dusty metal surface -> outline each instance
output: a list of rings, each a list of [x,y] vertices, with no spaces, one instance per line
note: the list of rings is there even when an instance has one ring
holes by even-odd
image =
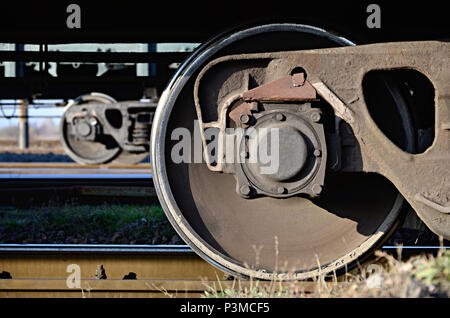
[[[296,67],[302,67],[308,73],[308,80],[321,96],[333,107],[335,114],[343,119],[351,126],[360,146],[362,165],[362,171],[379,173],[391,181],[414,208],[423,221],[435,232],[449,239],[450,233],[449,198],[450,194],[449,155],[449,131],[445,128],[450,119],[448,94],[450,78],[449,44],[445,42],[429,42],[385,43],[352,47],[290,52],[227,56],[212,61],[205,69],[211,73],[211,67],[221,69],[240,63],[241,72],[248,76],[261,77],[260,72],[255,73],[254,68],[258,61],[266,63],[265,82],[282,77]],[[431,147],[421,154],[411,154],[402,150],[383,134],[370,116],[363,94],[361,84],[365,75],[370,71],[383,69],[388,70],[406,68],[414,69],[426,75],[435,87],[435,138]]]
[[[316,101],[316,91],[305,77],[304,69],[298,68],[291,71],[292,74],[245,91],[241,94],[234,91],[227,94],[225,98],[217,100],[217,112],[221,114],[220,119],[215,122],[205,123],[200,120],[200,127],[217,128],[219,140],[225,140],[219,146],[217,160],[207,159],[207,162],[219,162],[220,166],[209,164],[210,169],[214,171],[221,171],[234,174],[237,180],[236,191],[245,198],[249,198],[259,195],[282,197],[304,194],[314,197],[319,195],[323,190],[327,153],[325,135],[321,119],[322,115],[320,109],[313,109],[308,101]],[[271,134],[276,134],[279,161],[276,173],[261,175],[260,171],[264,165],[260,161],[260,150],[271,141]],[[195,83],[194,93],[197,115],[201,117],[202,109],[216,105],[201,105],[203,98],[198,95],[201,89],[203,77],[209,73],[209,67],[216,67],[216,62],[212,62],[202,70]],[[243,128],[249,128],[230,145],[230,140],[226,135],[227,122],[223,114],[228,112],[231,119],[239,126]],[[237,148],[235,159],[230,163],[220,163],[222,154],[228,154],[230,149]],[[249,85],[251,79],[256,78],[251,71],[239,77],[245,79],[241,88]],[[233,102],[241,98],[245,101],[233,109],[229,98],[231,94]],[[228,78],[220,89],[226,91]],[[258,131],[262,132],[262,136],[258,136]],[[225,76],[215,74],[220,78]]]
[[[277,102],[284,101],[301,101],[316,100],[316,91],[312,85],[305,78],[303,73],[297,73],[290,76],[289,75],[269,83],[257,87],[243,93],[242,97],[246,102],[255,101],[273,101]]]
[[[253,110],[252,114],[254,121],[250,127],[256,131],[267,131],[266,135],[259,136],[255,135],[251,138],[235,142],[240,155],[244,150],[247,154],[241,164],[227,164],[232,167],[224,168],[227,173],[232,173],[236,176],[238,190],[243,186],[250,187],[252,193],[243,195],[249,197],[261,194],[281,198],[295,195],[304,194],[314,197],[320,194],[324,183],[327,154],[325,135],[323,126],[320,122],[321,113],[316,109],[312,109],[310,103],[304,103],[295,107],[287,107],[280,103],[261,103],[263,111]],[[259,148],[265,146],[272,138],[271,134],[275,134],[278,139],[279,162],[277,170],[269,173],[261,173],[261,169],[267,168],[267,163],[262,163],[258,156]],[[252,138],[261,138],[256,141]]]

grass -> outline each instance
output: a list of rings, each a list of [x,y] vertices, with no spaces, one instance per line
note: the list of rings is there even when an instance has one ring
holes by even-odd
[[[360,266],[357,271],[344,275],[339,280],[335,277],[327,281],[323,277],[317,277],[308,285],[314,287],[306,289],[304,282],[263,282],[250,280],[250,283],[244,284],[239,280],[235,279],[230,287],[223,286],[222,282],[204,282],[206,290],[203,297],[210,298],[318,298],[326,297],[343,298],[369,297],[384,298],[398,297],[403,298],[434,297],[443,297],[448,298],[450,294],[450,250],[441,250],[436,256],[430,255],[415,255],[404,262],[384,252],[376,251],[376,259],[373,263]]]
[[[108,203],[97,205],[81,205],[73,202],[62,205],[51,203],[38,207],[26,208],[0,207],[0,243],[33,243],[126,244],[173,244],[172,239],[177,235],[167,220],[162,209],[159,205],[114,204]],[[313,288],[305,288],[303,282],[263,282],[252,280],[245,282],[237,279],[224,283],[219,278],[212,282],[204,282],[205,287],[204,298],[250,298],[333,297],[450,297],[450,250],[440,250],[437,255],[417,255],[401,261],[401,247],[397,258],[384,252],[376,252],[376,258],[372,263],[363,265],[339,278],[333,276],[325,282],[325,275],[314,278],[308,286]]]
[[[50,203],[44,206],[28,208],[0,208],[0,242],[5,243],[93,243],[146,244],[168,244],[176,233],[167,220],[162,209],[159,205],[147,206],[143,205],[123,204],[79,205],[70,204],[60,205]]]

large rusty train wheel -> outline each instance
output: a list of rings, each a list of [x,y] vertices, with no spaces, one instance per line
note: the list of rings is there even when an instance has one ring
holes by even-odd
[[[271,24],[252,28],[218,37],[200,47],[181,67],[161,97],[154,119],[151,142],[151,158],[155,186],[161,203],[171,223],[183,239],[204,259],[223,270],[236,276],[263,279],[307,279],[321,273],[349,268],[380,244],[393,230],[404,206],[404,200],[393,185],[381,175],[357,173],[326,173],[327,192],[315,199],[295,196],[283,199],[265,196],[248,200],[236,193],[236,181],[233,175],[209,170],[205,163],[175,163],[171,158],[171,150],[175,142],[170,138],[174,129],[181,127],[189,129],[193,135],[196,114],[193,97],[194,83],[199,72],[208,62],[221,56],[235,54],[320,48],[353,45],[350,41],[310,26],[291,24]],[[406,149],[411,142],[407,125],[392,126],[391,133],[407,135],[403,145]],[[389,91],[397,90],[395,83],[389,82]],[[387,99],[400,94],[385,94]],[[404,100],[396,100],[397,105],[404,105]],[[404,123],[408,123],[408,117],[405,113]],[[380,90],[372,92],[380,96]]]

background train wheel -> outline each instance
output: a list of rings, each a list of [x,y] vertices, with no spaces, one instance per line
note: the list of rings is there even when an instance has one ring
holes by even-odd
[[[214,265],[235,276],[265,279],[281,278],[286,279],[306,279],[323,272],[349,268],[355,264],[356,259],[368,255],[373,248],[378,247],[394,228],[404,206],[404,200],[392,184],[385,178],[375,174],[353,173],[326,173],[325,181],[328,191],[315,200],[299,197],[280,199],[268,197],[246,200],[235,193],[236,182],[233,175],[212,172],[202,163],[174,163],[171,159],[171,150],[176,141],[170,140],[173,129],[184,127],[193,132],[196,115],[193,98],[193,85],[199,71],[210,61],[221,56],[232,54],[319,48],[353,45],[350,41],[314,27],[291,24],[271,24],[252,28],[220,36],[201,46],[182,66],[172,80],[160,99],[153,124],[151,144],[151,156],[154,182],[159,198],[168,218],[181,237],[202,257]],[[407,136],[402,147],[408,147],[413,136],[408,135],[410,125],[400,125],[392,127],[392,134],[401,133]],[[386,99],[398,98],[399,94],[384,94]],[[390,83],[389,90],[396,91],[396,84]],[[404,104],[403,99],[395,104]]]
[[[109,162],[120,154],[121,148],[112,137],[108,138],[107,137],[100,141],[93,141],[77,140],[74,135],[68,133],[68,124],[65,114],[68,109],[74,107],[80,107],[88,105],[91,103],[115,103],[117,102],[113,97],[99,93],[89,93],[91,94],[82,95],[78,97],[71,103],[67,107],[61,118],[60,129],[60,140],[66,153],[75,161],[81,164],[101,164]]]

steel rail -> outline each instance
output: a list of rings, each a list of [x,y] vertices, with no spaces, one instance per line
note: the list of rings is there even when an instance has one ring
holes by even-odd
[[[253,280],[235,282],[198,256],[187,245],[75,245],[39,244],[0,244],[0,297],[105,297],[201,297],[206,290],[216,289],[219,293],[222,289],[233,288],[253,288],[255,284]],[[308,281],[276,283],[269,281],[258,281],[259,288],[265,288],[286,290],[292,286],[307,293],[321,287],[315,282]],[[73,280],[73,270],[77,266],[79,270],[79,282]],[[344,282],[334,282],[328,284],[347,284]]]
[[[24,244],[0,244],[0,297],[82,297],[86,295],[97,297],[111,296],[116,297],[130,296],[135,297],[165,297],[164,290],[173,293],[199,297],[205,289],[202,279],[213,280],[222,279],[223,274],[199,257],[188,247],[184,245],[177,246],[171,245],[143,245],[139,246],[119,245],[99,245],[95,246],[87,245]],[[78,271],[79,284],[71,285],[70,276],[74,271]]]
[[[119,244],[0,244],[0,253],[72,253],[157,253],[164,254],[175,253],[190,254],[194,255],[196,253],[187,245],[141,245]],[[380,248],[384,250],[399,249],[433,250],[434,249],[448,249],[450,246],[393,246],[385,245]]]
[[[45,180],[54,179],[96,179],[94,180],[101,179],[152,179],[152,174],[150,173],[146,174],[138,173],[129,174],[131,173],[113,174],[98,174],[94,173],[88,174],[53,174],[31,173],[27,174],[21,173],[0,173],[0,179],[11,179],[32,180],[47,179]]]
[[[22,182],[29,180],[43,179],[47,180],[52,179],[148,179],[152,180],[152,170],[150,164],[126,165],[82,165],[70,163],[0,163],[0,179],[15,180]]]
[[[144,297],[201,297],[206,290],[216,289],[219,293],[222,289],[237,287],[250,289],[256,285],[254,281],[240,281],[236,283],[228,276],[199,257],[186,245],[175,246],[171,245],[142,246],[121,248],[115,245],[108,249],[103,246],[82,245],[78,248],[68,245],[57,247],[45,244],[26,245],[14,244],[7,246],[3,243],[0,247],[0,297],[13,297],[17,298],[30,297]],[[288,289],[290,283],[259,281],[258,286],[276,291]],[[316,282],[296,282],[296,287],[308,292],[314,291],[318,286]],[[79,270],[78,286],[73,279],[73,270],[77,266]]]
[[[111,169],[109,170],[118,169],[132,169],[130,170],[138,169],[151,169],[151,164],[137,164],[133,165],[121,164],[110,164],[88,165],[82,165],[75,163],[69,163],[61,162],[57,163],[49,162],[48,163],[42,162],[31,162],[27,163],[23,162],[0,162],[0,168],[23,168],[27,169],[44,168],[50,169],[53,168],[62,169],[60,168],[73,169]]]
[[[196,255],[188,245],[128,245],[106,244],[0,244],[0,254],[5,253],[87,253],[91,254],[108,253],[135,253],[158,254],[169,254],[174,253]]]

